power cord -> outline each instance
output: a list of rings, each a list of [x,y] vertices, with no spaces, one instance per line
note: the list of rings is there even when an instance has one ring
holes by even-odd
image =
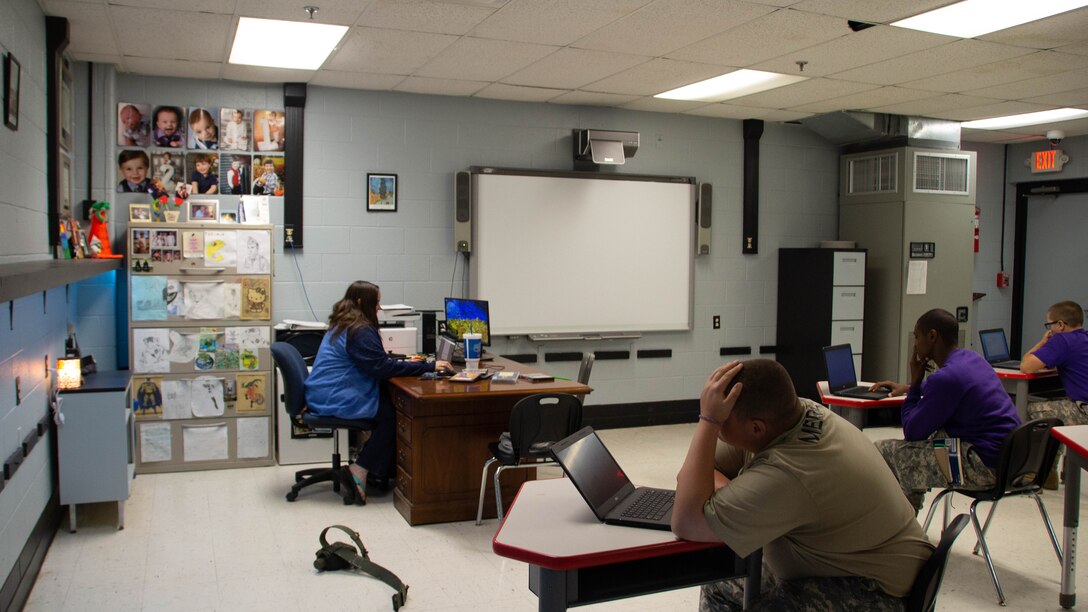
[[[319,320],[316,315],[309,298],[300,266],[297,260],[297,254],[295,250],[293,239],[293,232],[288,231],[285,236],[285,242],[291,247],[291,254],[298,274],[304,297],[312,317],[314,322]]]

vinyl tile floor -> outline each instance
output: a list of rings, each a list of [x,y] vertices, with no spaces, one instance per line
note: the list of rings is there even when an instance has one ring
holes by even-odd
[[[490,548],[497,521],[488,519],[481,527],[469,522],[410,527],[394,509],[391,495],[372,497],[365,507],[343,506],[339,497],[319,486],[304,492],[294,504],[283,500],[299,465],[137,476],[126,506],[125,529],[116,531],[116,503],[80,505],[78,533],[69,533],[65,518],[48,554],[25,609],[36,610],[188,610],[390,610],[390,589],[378,580],[342,572],[319,574],[311,567],[321,528],[340,523],[358,530],[374,561],[396,572],[410,587],[407,611],[534,611],[538,602],[528,587],[527,565],[496,556]],[[975,539],[969,526],[954,547],[936,610],[1058,610],[1060,568],[1033,501],[1013,497],[1002,502],[987,539],[1009,603],[1000,608],[983,557],[971,554]],[[695,425],[671,425],[602,431],[600,435],[636,483],[672,488]],[[698,610],[698,588],[686,589],[581,608],[600,611]],[[1043,497],[1060,540],[1062,502],[1061,491],[1046,491]],[[865,429],[873,440],[903,435],[897,427]],[[1082,562],[1076,579],[1088,600],[1088,564]],[[966,512],[969,499],[956,497],[954,512]],[[558,476],[554,471],[541,470],[541,478]],[[929,533],[935,541],[939,529],[935,524]]]

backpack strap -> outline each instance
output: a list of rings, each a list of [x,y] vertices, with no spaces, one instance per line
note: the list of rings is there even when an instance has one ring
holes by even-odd
[[[392,597],[393,611],[399,610],[406,602],[408,587],[393,572],[370,560],[368,553],[357,532],[343,525],[332,525],[323,530],[319,538],[321,545],[325,548],[330,547],[325,536],[330,529],[338,529],[347,533],[358,549],[359,554],[352,554],[339,549],[336,554],[353,567],[385,583],[397,591]]]

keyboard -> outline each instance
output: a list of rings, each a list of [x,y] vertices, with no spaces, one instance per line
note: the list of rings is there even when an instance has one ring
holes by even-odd
[[[641,491],[638,499],[621,513],[622,517],[648,520],[653,521],[661,519],[673,507],[675,492],[671,490],[658,490],[650,489]]]
[[[1007,360],[993,363],[990,365],[995,368],[1020,370],[1021,362],[1020,360]]]

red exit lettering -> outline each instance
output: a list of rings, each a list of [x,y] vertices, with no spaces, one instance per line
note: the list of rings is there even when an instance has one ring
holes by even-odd
[[[1035,152],[1034,156],[1035,162],[1035,170],[1046,170],[1055,168],[1055,150],[1043,151]]]

